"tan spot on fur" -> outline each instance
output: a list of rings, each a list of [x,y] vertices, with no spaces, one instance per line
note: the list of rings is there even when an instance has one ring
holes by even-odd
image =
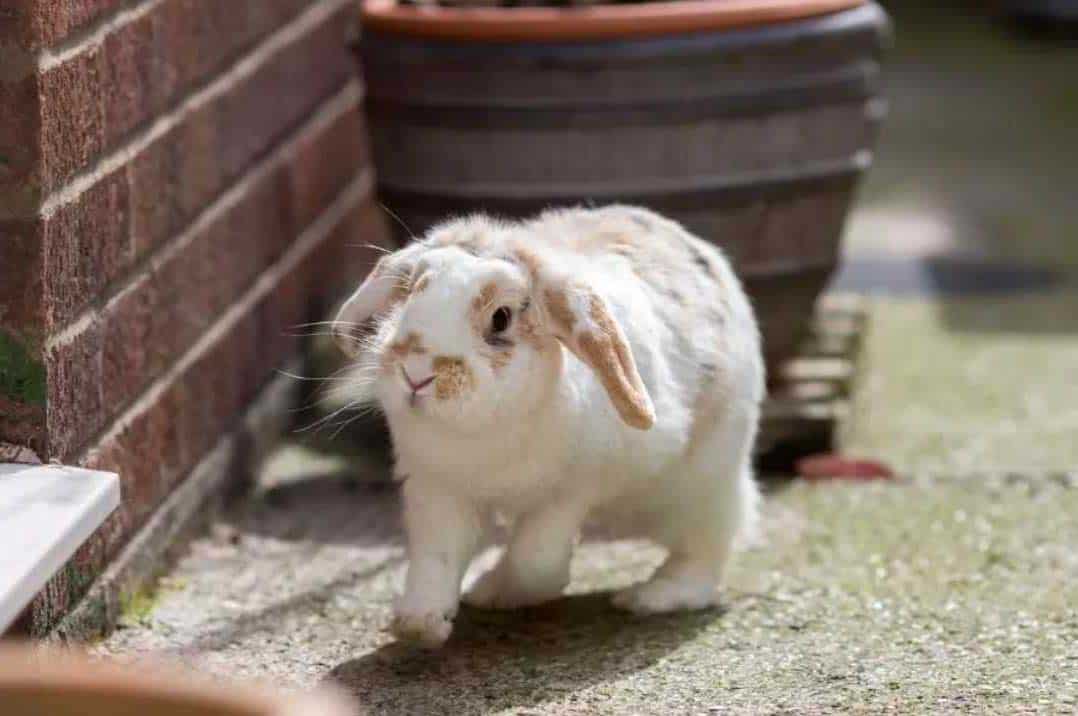
[[[464,359],[457,357],[437,356],[433,361],[433,368],[436,377],[434,383],[435,395],[438,400],[448,400],[462,396],[466,392],[474,389],[474,378],[470,369]]]
[[[472,309],[474,314],[480,314],[484,313],[493,305],[498,289],[496,282],[489,282],[482,287],[472,302]]]
[[[507,347],[499,350],[484,351],[483,356],[489,362],[493,370],[497,372],[501,370],[511,362],[513,354],[512,348]]]
[[[390,345],[389,350],[391,354],[399,358],[403,358],[412,353],[419,355],[425,354],[427,352],[421,341],[420,336],[413,332],[408,334],[402,339],[396,341]]]
[[[544,290],[544,295],[547,311],[555,323],[559,331],[567,337],[572,335],[576,322],[576,318],[569,304],[568,294],[562,289],[548,289]]]
[[[413,295],[421,293],[430,285],[430,278],[428,274],[421,275],[413,287],[411,292]]]
[[[526,272],[533,281],[537,280],[542,267],[542,263],[538,256],[525,247],[519,246],[513,248],[511,258],[524,268]]]

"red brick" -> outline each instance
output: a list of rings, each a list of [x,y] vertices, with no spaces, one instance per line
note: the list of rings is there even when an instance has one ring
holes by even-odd
[[[128,167],[133,217],[132,228],[136,250],[139,254],[156,246],[180,230],[229,183],[233,182],[290,132],[319,103],[344,84],[351,73],[351,60],[341,41],[341,16],[337,16],[268,62],[242,84],[200,110],[147,147]]]
[[[198,361],[160,394],[160,398],[127,426],[88,454],[82,464],[93,469],[117,471],[121,475],[123,504],[87,542],[34,603],[34,634],[43,635],[75,604],[98,573],[175,486],[236,422],[244,407],[271,378],[275,369],[299,348],[296,339],[286,334],[298,317],[311,314],[312,306],[334,281],[327,279],[365,267],[367,271],[377,258],[377,251],[351,248],[358,235],[385,230],[378,208],[369,200],[349,212],[324,242],[293,270],[284,275],[279,285]],[[376,244],[387,241],[385,232],[364,238]],[[362,281],[362,274],[348,275],[349,283]]]
[[[46,409],[50,456],[69,460],[74,451],[90,437],[97,426],[92,417],[103,414],[102,391],[102,364],[100,358],[102,352],[103,326],[95,321],[81,333],[76,341],[50,350],[46,354],[48,403]]]
[[[41,108],[41,144],[43,187],[46,191],[54,190],[101,153],[104,143],[104,134],[102,68],[102,54],[99,48],[92,48],[40,74]]]
[[[310,0],[246,0],[247,12],[249,26],[263,31],[267,28],[275,28],[283,25],[300,12],[310,6]]]
[[[35,41],[33,23],[33,13],[36,0],[8,0],[0,9],[0,45],[6,45],[11,48],[29,49],[35,46]]]
[[[156,11],[160,16],[160,34],[158,51],[162,59],[164,75],[160,78],[166,88],[165,95],[171,95],[184,87],[189,86],[195,77],[199,76],[202,67],[208,60],[201,56],[203,47],[199,43],[204,14],[199,7],[202,3],[198,0],[168,0]]]
[[[114,145],[124,136],[163,108],[170,89],[165,78],[166,69],[159,43],[157,14],[149,14],[132,21],[106,37],[103,46],[103,98],[106,145]]]
[[[345,44],[346,32],[355,9],[348,7],[330,17],[319,27],[280,52],[250,78],[224,97],[219,105],[220,141],[223,150],[221,158],[226,178],[234,177],[306,116],[314,105],[342,86],[353,73],[353,61]]]
[[[137,282],[107,306],[102,353],[104,389],[101,410],[78,413],[86,426],[72,432],[76,437],[60,437],[67,447],[129,403],[153,377],[161,374],[256,278],[260,272],[276,260],[302,227],[296,227],[289,213],[289,183],[285,167],[280,167],[252,186],[245,197],[192,238],[190,243]],[[78,345],[82,337],[76,337],[72,345]],[[350,178],[344,177],[337,190]]]
[[[175,159],[177,134],[175,130],[157,138],[127,164],[126,169],[130,200],[132,241],[136,255],[142,255],[176,232],[182,223],[172,200],[177,186]]]
[[[0,81],[0,143],[0,212],[16,215],[31,215],[36,209],[41,196],[40,155],[40,105],[39,78],[32,75],[13,81]]]
[[[82,415],[82,421],[99,426],[139,394],[148,382],[165,371],[256,279],[259,273],[277,259],[296,233],[288,214],[287,186],[284,168],[267,174],[242,200],[192,237],[189,243],[140,279],[106,307],[102,360],[104,367],[103,410]]]
[[[270,2],[259,0],[252,2],[222,2],[218,0],[168,0],[151,12],[119,28],[108,35],[104,43],[106,76],[104,102],[107,146],[114,146],[133,129],[175,104],[195,87],[208,81],[230,61],[291,18],[308,3],[297,0]]]
[[[280,165],[250,188],[249,195],[230,210],[227,217],[229,230],[227,240],[215,246],[221,254],[214,264],[228,266],[229,262],[242,261],[247,264],[252,264],[260,271],[274,263],[305,225],[297,220],[293,213],[287,166]]]
[[[0,394],[0,440],[28,447],[44,459],[48,458],[45,411],[45,405],[17,402],[13,399]]]
[[[54,189],[104,151],[113,149],[136,128],[153,119],[200,84],[205,83],[238,55],[288,20],[306,4],[293,1],[267,3],[265,8],[249,2],[222,3],[218,0],[168,0],[150,12],[119,27],[106,36],[102,45],[79,53],[41,76],[40,90],[46,112],[42,141],[46,149],[44,167],[47,189]],[[94,2],[80,2],[73,16],[92,17]],[[3,106],[24,106],[23,102]]]
[[[133,256],[129,235],[129,213],[127,183],[124,170],[118,170],[103,178],[71,203],[61,206],[45,220],[44,262],[46,325],[49,330],[55,330],[73,318],[131,263]]]
[[[175,203],[175,212],[183,221],[193,216],[223,189],[224,183],[220,161],[221,149],[216,115],[212,106],[202,108],[187,118],[174,132],[174,152],[173,159],[176,181],[175,194],[169,199]]]
[[[39,343],[43,337],[42,314],[43,284],[42,280],[43,226],[41,219],[0,221],[0,268],[4,269],[0,275],[0,329],[17,336],[28,343]]]
[[[32,47],[45,47],[53,45],[77,31],[81,30],[123,4],[125,0],[21,0],[16,0],[16,5],[29,6],[26,11],[30,16],[33,28],[33,36]]]
[[[4,370],[8,351],[18,351],[30,360],[40,360],[43,339],[41,266],[42,262],[42,222],[38,219],[0,222],[0,440],[26,445],[46,457],[47,444],[45,428],[44,401],[38,396],[27,396],[21,388],[22,381],[17,382],[18,390],[5,390],[10,384]]]
[[[365,127],[358,109],[352,109],[341,115],[323,132],[309,139],[298,147],[292,166],[292,182],[296,216],[300,224],[304,226],[312,222],[346,182],[354,176],[357,168],[369,164]]]

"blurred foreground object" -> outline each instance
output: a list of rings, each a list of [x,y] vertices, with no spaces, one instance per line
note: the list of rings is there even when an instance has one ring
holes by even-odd
[[[285,695],[255,684],[228,684],[173,667],[142,662],[130,665],[91,659],[76,651],[48,649],[31,645],[10,645],[0,648],[0,711],[6,716],[224,716],[349,716],[357,713],[355,706],[335,690],[323,688],[303,695]]]
[[[549,207],[622,203],[644,206],[683,224],[688,230],[721,246],[742,278],[760,319],[768,364],[773,371],[795,352],[813,314],[815,302],[838,264],[840,238],[857,183],[869,166],[885,106],[880,96],[880,56],[889,34],[888,16],[874,3],[857,0],[715,0],[598,5],[587,9],[409,7],[390,0],[374,0],[364,4],[359,55],[367,82],[367,103],[380,197],[401,220],[397,240],[404,242],[448,216],[482,212],[523,219]]]

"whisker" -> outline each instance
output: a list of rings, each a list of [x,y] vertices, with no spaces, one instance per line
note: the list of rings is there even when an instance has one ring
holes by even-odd
[[[300,433],[308,432],[319,427],[324,425],[331,420],[345,411],[360,404],[358,400],[348,404],[319,419],[310,425],[302,428],[298,428],[295,432]]]
[[[403,219],[382,202],[379,202],[379,204],[385,212],[401,226],[412,240],[416,240],[416,237],[414,233],[403,220]]]
[[[344,245],[350,248],[358,248],[371,249],[379,251],[385,254],[390,254],[394,252],[391,249],[373,244],[368,243],[366,244],[346,244]]]

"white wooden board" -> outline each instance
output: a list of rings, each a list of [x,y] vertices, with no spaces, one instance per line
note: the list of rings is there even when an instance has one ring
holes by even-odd
[[[0,635],[8,628],[30,601],[120,503],[120,486],[117,474],[55,465],[0,464]]]

